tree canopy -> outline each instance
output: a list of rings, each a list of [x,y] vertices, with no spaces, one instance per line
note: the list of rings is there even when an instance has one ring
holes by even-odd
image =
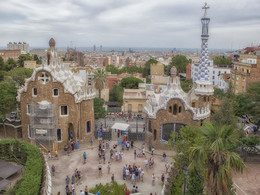
[[[101,90],[104,89],[105,84],[107,81],[107,72],[106,74],[105,70],[101,69],[97,69],[94,73],[94,78],[93,80],[95,84],[95,88],[99,91],[99,98],[101,98]]]
[[[122,105],[123,101],[123,87],[121,85],[117,85],[117,84],[113,86],[113,88],[110,93],[110,101],[114,101],[118,102],[120,106]]]
[[[104,103],[105,103],[104,99],[100,98],[94,98],[94,111],[95,119],[97,119],[102,118],[106,116],[106,112],[104,107]]]
[[[142,80],[135,77],[127,77],[122,79],[120,84],[123,88],[132,89],[138,89],[138,87],[139,83],[143,83],[143,82]]]
[[[28,60],[32,60],[32,57],[28,54],[22,54],[18,57],[18,61],[17,62],[19,67],[24,67],[24,61]]]
[[[152,58],[153,59],[149,59],[145,64],[143,71],[143,76],[144,78],[148,77],[151,73],[150,72],[150,66],[151,64],[155,64],[159,62],[158,61]]]
[[[28,68],[18,67],[19,68],[15,68],[8,72],[8,75],[12,77],[12,78],[17,84],[21,86],[22,85],[23,85],[25,81],[25,77],[26,78],[32,77],[31,76],[33,72],[33,70]]]
[[[176,55],[176,56],[172,58],[172,60],[168,66],[166,70],[166,72],[167,70],[166,75],[170,75],[170,69],[173,67],[171,66],[175,66],[177,70],[178,73],[185,73],[186,71],[186,66],[190,61],[185,57],[187,56],[181,55]]]
[[[184,81],[180,81],[180,84],[183,91],[187,93],[188,92],[190,91],[193,85],[192,79],[187,79]]]
[[[223,65],[227,66],[232,65],[232,62],[224,57],[225,56],[216,56],[213,60],[214,65]]]

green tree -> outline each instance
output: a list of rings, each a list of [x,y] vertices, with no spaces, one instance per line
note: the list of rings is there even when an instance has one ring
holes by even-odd
[[[12,58],[8,58],[8,59],[5,64],[4,66],[4,70],[6,71],[10,71],[11,70],[17,66],[16,61]]]
[[[0,58],[0,70],[4,70],[4,66],[5,64],[3,59],[1,55]]]
[[[5,114],[9,113],[11,110],[15,108],[16,104],[16,94],[17,96],[16,90],[15,83],[11,81],[4,81],[0,82],[0,115],[1,119],[3,119],[5,118]]]
[[[251,110],[253,106],[252,104],[252,100],[249,98],[247,94],[237,94],[234,100],[235,102],[234,110],[236,115],[239,116],[246,114],[250,114],[249,113]]]
[[[224,57],[225,56],[216,56],[213,60],[214,65],[223,65],[227,66],[232,65],[232,62]]]
[[[36,60],[36,64],[42,64],[42,60],[39,58],[37,54],[34,54],[33,59],[35,62]]]
[[[14,81],[20,86],[24,84],[25,79],[31,77],[31,76],[33,72],[33,70],[28,68],[18,67],[19,68],[15,68],[8,72],[8,75],[11,76]]]
[[[252,115],[257,124],[257,128],[259,128],[260,124],[260,82],[253,82],[255,83],[250,83],[249,86],[248,91],[247,89],[248,96],[252,102],[252,109],[249,110],[249,114]]]
[[[159,62],[158,61],[154,59],[149,59],[145,64],[143,71],[143,76],[144,78],[148,77],[151,73],[150,72],[150,66],[151,64],[155,64]]]
[[[225,91],[221,89],[218,88],[214,88],[214,97],[216,97],[216,98],[221,100],[225,95]]]
[[[138,89],[138,85],[139,83],[143,83],[143,82],[142,80],[135,77],[127,77],[122,79],[120,84],[123,88],[132,89]]]
[[[106,116],[106,112],[104,107],[104,103],[105,103],[104,99],[100,98],[94,98],[94,109],[95,119],[104,118]]]
[[[199,168],[201,170],[205,169],[205,184],[207,191],[210,195],[225,194],[230,194],[230,184],[232,181],[232,172],[242,172],[245,165],[243,161],[236,152],[230,152],[235,148],[236,148],[239,142],[238,138],[238,134],[236,130],[231,126],[225,125],[221,126],[217,126],[207,122],[199,129],[198,140],[194,146],[190,148],[190,158],[191,162],[189,166],[189,169]]]
[[[120,70],[116,67],[113,65],[108,65],[107,67],[106,65],[106,70],[107,72],[111,72],[111,74],[119,74]]]
[[[114,101],[118,102],[120,106],[122,106],[123,100],[123,89],[121,85],[114,85],[113,88],[110,93],[110,101]]]
[[[24,67],[24,61],[27,60],[32,60],[32,57],[28,54],[22,54],[18,57],[18,61],[16,62],[18,62],[18,66],[20,67]]]
[[[192,79],[186,79],[185,81],[181,81],[180,84],[183,91],[187,93],[188,92],[190,91],[193,85]]]
[[[190,61],[183,55],[176,55],[176,56],[172,58],[172,60],[168,66],[167,69],[166,75],[170,75],[170,69],[173,67],[171,66],[175,66],[177,70],[178,73],[185,73],[186,71],[186,66]]]
[[[93,80],[95,84],[95,88],[99,91],[99,98],[101,98],[101,90],[104,89],[105,84],[107,81],[107,75],[105,71],[106,70],[101,69],[97,69],[94,73],[94,78]]]

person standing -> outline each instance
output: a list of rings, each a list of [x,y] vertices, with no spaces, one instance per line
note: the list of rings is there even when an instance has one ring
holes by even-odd
[[[70,178],[67,176],[65,180],[66,181],[66,185],[69,185],[70,181]]]
[[[83,155],[83,162],[85,165],[86,161],[86,152],[84,152]]]
[[[144,172],[142,168],[140,175],[142,183],[143,182]]]
[[[53,164],[52,166],[52,176],[54,176],[55,170],[55,166]]]
[[[70,189],[68,185],[67,184],[65,188],[66,194],[66,195],[70,195]]]
[[[117,135],[118,133],[118,139],[120,136],[120,130],[118,128]]]
[[[85,195],[88,195],[88,186],[86,184],[85,189]]]
[[[99,174],[100,175],[102,175],[102,166],[100,161],[98,166]]]
[[[161,160],[165,161],[166,159],[166,154],[167,153],[163,152],[163,159]]]
[[[91,147],[93,144],[93,139],[91,135],[90,139]]]
[[[156,184],[155,183],[155,176],[153,172],[152,177],[152,185]]]
[[[162,183],[164,183],[165,177],[163,172],[161,178]]]
[[[109,161],[108,163],[108,167],[107,165],[108,173],[109,175],[110,173],[111,165]]]
[[[142,150],[143,156],[145,156],[145,150],[144,146]]]
[[[134,150],[134,160],[136,160],[136,154],[137,156],[136,150]]]
[[[111,178],[111,182],[115,181],[114,180],[114,174],[112,174]]]
[[[167,161],[165,165],[166,171],[166,175],[168,173],[169,165],[169,163]]]

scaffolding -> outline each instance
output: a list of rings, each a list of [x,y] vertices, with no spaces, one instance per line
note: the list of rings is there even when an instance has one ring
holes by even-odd
[[[35,140],[36,144],[38,145],[42,145],[46,147],[51,148],[53,143],[57,138],[57,132],[56,127],[57,125],[56,108],[55,104],[45,101],[41,101],[43,102],[33,103],[29,105],[30,109],[30,124],[29,128],[30,137]]]

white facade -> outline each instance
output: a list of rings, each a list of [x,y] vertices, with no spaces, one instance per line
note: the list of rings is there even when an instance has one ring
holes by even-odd
[[[212,82],[213,86],[219,87],[221,74],[230,74],[231,68],[218,66],[214,65],[213,64],[213,60],[209,60],[208,62],[208,66],[210,81]],[[193,63],[195,64],[192,64],[191,72],[191,76],[194,82],[195,81],[196,81],[198,76],[199,66],[199,64],[197,63]]]
[[[20,43],[12,42],[14,43],[10,42],[7,44],[7,50],[21,50],[22,55],[23,54],[25,54],[29,53],[29,44],[24,42],[23,43],[19,42]]]
[[[229,85],[228,81],[227,81],[223,78],[223,74],[222,73],[219,77],[219,79],[218,88],[222,90],[226,91]]]

